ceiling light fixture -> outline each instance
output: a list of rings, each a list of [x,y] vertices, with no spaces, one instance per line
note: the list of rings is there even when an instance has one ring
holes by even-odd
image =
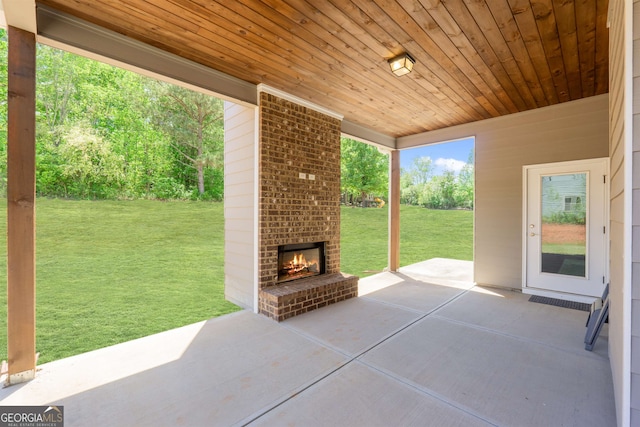
[[[405,52],[393,58],[388,60],[392,72],[397,76],[401,76],[410,73],[415,63],[415,59]]]

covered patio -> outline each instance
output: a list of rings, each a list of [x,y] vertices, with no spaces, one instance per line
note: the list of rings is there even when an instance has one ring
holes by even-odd
[[[584,2],[492,1],[273,1],[129,0],[99,2],[84,0],[0,0],[9,35],[8,88],[8,384],[1,394],[3,404],[65,404],[67,425],[216,424],[469,425],[640,425],[640,192],[637,84],[640,25],[638,2],[595,0]],[[225,297],[244,308],[243,312],[37,367],[35,333],[35,42],[44,43],[225,99]],[[591,354],[583,349],[586,313],[528,302],[526,273],[534,268],[526,255],[526,240],[536,241],[535,224],[525,219],[525,167],[602,159],[607,171],[592,175],[607,191],[591,211],[604,213],[604,224],[589,235],[601,241],[603,271],[589,275],[603,289],[610,284],[609,322]],[[278,250],[289,245],[325,243],[327,273],[340,274],[340,135],[373,144],[390,153],[388,272],[360,281],[361,296],[328,307],[313,288],[302,302],[319,309],[278,323],[255,313],[267,313],[264,294],[276,286]],[[436,274],[423,271],[424,265],[400,268],[400,152],[409,148],[470,137],[475,138],[474,262],[465,266],[466,277],[446,277],[447,267]],[[415,61],[412,73],[398,77],[389,69],[398,55]],[[602,293],[556,292],[558,297],[597,297]],[[239,268],[233,268],[237,253],[248,254]]]
[[[514,291],[476,286],[472,280],[472,262],[434,259],[360,280],[360,297],[314,311],[278,323],[248,310],[43,365],[33,381],[0,390],[2,405],[64,405],[67,426],[105,425],[292,425],[379,426],[398,425],[468,426],[483,425],[535,426],[547,425],[611,426],[616,424],[606,325],[592,353],[584,350],[585,312],[530,302],[527,295]]]

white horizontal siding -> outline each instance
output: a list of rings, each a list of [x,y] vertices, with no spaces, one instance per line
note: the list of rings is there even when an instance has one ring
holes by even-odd
[[[628,81],[628,65],[633,66],[633,76],[640,76],[638,52],[638,41],[628,40],[628,27],[626,19],[632,13],[634,17],[633,22],[638,22],[638,3],[634,4],[633,10],[629,9],[630,2],[612,2],[609,11],[610,58],[609,73],[609,95],[610,162],[611,180],[610,197],[610,306],[609,323],[609,353],[612,372],[618,425],[627,425],[640,422],[636,417],[640,406],[640,374],[637,370],[640,354],[634,352],[640,331],[630,329],[629,319],[635,324],[640,317],[638,302],[638,295],[630,297],[629,282],[629,268],[634,260],[628,257],[628,238],[632,238],[632,245],[638,245],[640,239],[635,231],[629,237],[629,219],[627,213],[631,188],[628,179],[629,158],[627,152],[629,138],[636,139],[638,130],[634,130],[632,125],[637,119],[629,120],[627,115],[640,113],[640,96],[637,78],[633,90]],[[626,54],[629,47],[631,48],[631,58]],[[632,366],[637,366],[634,374]]]
[[[246,161],[252,159],[254,155],[253,152],[253,147],[241,146],[235,142],[234,146],[225,149],[225,158],[229,160],[228,166],[224,166],[232,168],[229,172],[230,173],[237,171],[245,171],[253,167],[252,163]],[[252,138],[253,133],[249,134],[243,135],[238,138]]]
[[[224,157],[225,189],[224,213],[225,219],[225,298],[245,308],[255,309],[255,292],[257,267],[256,246],[256,170],[257,165],[256,152],[257,137],[256,132],[256,109],[225,102],[225,145]]]

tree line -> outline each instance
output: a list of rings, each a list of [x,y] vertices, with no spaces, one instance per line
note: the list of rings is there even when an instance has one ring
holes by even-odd
[[[435,167],[431,158],[425,157],[415,158],[409,168],[401,171],[401,203],[421,206],[433,209],[474,209],[474,172],[473,149],[466,163],[458,173],[452,170],[445,169],[440,175],[435,175]]]
[[[139,198],[220,200],[223,194],[223,104],[219,99],[165,83],[83,57],[39,44],[36,53],[36,190],[38,196],[86,199],[124,199]],[[0,117],[2,121],[0,132],[0,175],[6,180],[7,68],[7,34],[0,29]]]
[[[471,150],[466,165],[457,173],[452,170],[445,170],[440,174],[436,174],[436,169],[432,159],[425,157],[416,158],[408,168],[401,169],[401,203],[435,209],[473,209],[474,201],[474,185],[473,152]],[[349,139],[343,139],[341,146],[341,178],[342,200],[345,204],[364,206],[380,206],[376,199],[388,200],[388,179],[389,161],[388,156],[373,146]]]

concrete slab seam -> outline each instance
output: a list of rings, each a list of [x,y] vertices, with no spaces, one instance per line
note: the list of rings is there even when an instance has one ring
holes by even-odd
[[[406,386],[417,391],[418,392],[433,398],[455,409],[461,411],[482,421],[494,426],[498,426],[500,425],[497,421],[492,420],[470,408],[455,401],[453,401],[429,388],[425,387],[406,378],[396,375],[392,372],[380,367],[368,363],[362,360],[358,360],[358,362],[365,366]]]
[[[298,387],[298,391],[279,401],[276,404],[268,405],[264,411],[257,411],[251,416],[244,419],[242,423],[236,425],[246,426],[257,420],[268,413],[276,409],[296,396],[313,387],[355,361],[356,361],[368,352],[382,344],[394,336],[398,334],[449,304],[453,302],[471,290],[467,289],[445,301],[435,308],[403,326],[356,355],[352,356],[340,351],[338,353],[350,358],[339,366],[313,381],[308,382],[306,386],[304,385]],[[311,341],[335,351],[332,347],[309,335],[288,325],[281,324],[282,326],[302,336]]]

